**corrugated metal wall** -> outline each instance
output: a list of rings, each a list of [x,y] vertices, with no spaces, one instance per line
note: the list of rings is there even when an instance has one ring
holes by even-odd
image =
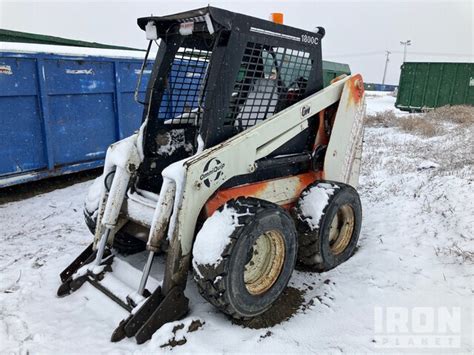
[[[416,111],[426,109],[430,109],[447,105],[462,105],[460,104],[474,105],[474,63],[445,63],[409,62],[403,64],[400,78],[398,94],[395,106],[401,110],[412,111]]]
[[[110,144],[131,134],[139,127],[142,115],[142,106],[134,102],[133,95],[141,64],[141,59],[108,58],[100,57],[73,57],[36,53],[32,54],[0,53],[0,150],[2,154],[0,161],[0,187],[47,176],[85,169],[102,165],[106,150]],[[142,100],[151,70],[151,64],[146,69],[140,90]]]

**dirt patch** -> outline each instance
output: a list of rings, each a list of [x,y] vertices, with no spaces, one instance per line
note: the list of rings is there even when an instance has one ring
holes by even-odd
[[[233,320],[233,323],[247,328],[258,329],[271,327],[287,320],[293,316],[300,308],[304,301],[304,291],[291,287],[287,287],[279,299],[272,305],[270,309],[261,315],[249,320]]]
[[[184,328],[184,324],[181,323],[173,327],[173,331],[172,329],[173,334],[173,338],[169,340],[169,342],[160,346],[163,347],[161,348],[169,346],[172,347],[184,345],[187,341],[187,340],[183,335],[183,339],[178,339],[177,341],[176,336],[177,331]]]
[[[188,329],[188,333],[196,331],[206,323],[199,320],[193,320],[189,326]]]
[[[260,334],[260,339],[263,339],[271,336],[274,334],[270,331],[267,331],[265,334],[261,335]]]
[[[168,347],[168,346],[172,348],[178,346],[184,345],[187,341],[186,337],[182,335],[182,338],[176,338],[177,332],[182,329],[186,326],[182,323],[175,325],[172,330],[173,336],[168,342],[168,343],[163,344],[159,347],[163,348]],[[190,333],[196,331],[200,328],[205,324],[205,322],[201,322],[198,318],[198,320],[193,320],[188,327],[186,333]]]

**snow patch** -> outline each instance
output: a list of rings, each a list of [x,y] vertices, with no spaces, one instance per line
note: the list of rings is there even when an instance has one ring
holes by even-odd
[[[114,166],[117,166],[125,168],[127,163],[141,161],[143,154],[140,155],[140,149],[137,148],[136,143],[139,135],[136,133],[109,146],[106,156],[103,173],[101,176],[94,180],[93,184],[90,187],[85,200],[85,208],[91,213],[98,210],[101,199],[105,189],[104,182],[104,177],[114,170]],[[143,132],[143,124],[139,131]]]
[[[164,138],[168,143],[160,145],[156,153],[163,156],[169,156],[173,154],[176,150],[182,147],[188,152],[192,152],[193,147],[190,143],[186,143],[184,129],[174,129],[169,132],[163,133]]]
[[[78,47],[55,45],[50,45],[26,43],[6,42],[0,42],[0,51],[4,52],[25,53],[47,53],[70,56],[95,56],[117,58],[128,58],[143,59],[145,55],[145,51],[128,50],[108,49],[98,48]],[[154,58],[157,53],[150,53],[148,58]]]
[[[96,265],[93,261],[92,263],[84,265],[80,268],[72,275],[72,279],[75,280],[81,277],[86,275],[89,271],[90,272],[95,275],[97,275],[103,272],[106,266],[107,265]],[[104,258],[103,261],[107,260],[109,258]]]
[[[159,195],[155,193],[137,188],[138,187],[135,187],[133,192],[129,189],[128,196],[140,203],[155,208],[157,203],[159,199]]]
[[[196,154],[200,154],[204,149],[204,142],[201,135],[199,134],[197,138],[198,147],[197,150]]]
[[[182,198],[185,180],[185,174],[184,163],[190,158],[187,158],[170,165],[162,171],[162,175],[164,179],[161,191],[166,191],[168,184],[172,181],[174,181],[175,187],[175,194],[173,207],[173,211],[170,219],[167,237],[170,241],[175,228],[178,212]]]
[[[396,97],[392,96],[390,92],[372,92],[368,95],[366,91],[367,106],[366,111],[366,115],[374,115],[388,110],[393,112],[397,116],[404,117],[402,116],[407,116],[410,114],[408,113],[395,108],[394,104],[395,104]]]
[[[215,266],[222,260],[221,256],[225,248],[230,242],[230,236],[238,225],[238,215],[236,210],[225,205],[222,211],[215,211],[211,217],[206,220],[196,237],[193,250],[193,266],[197,273],[202,277],[198,269],[198,265],[208,265]]]
[[[313,187],[308,191],[304,193],[301,199],[300,206],[301,213],[298,217],[301,221],[306,221],[311,229],[314,230],[318,228],[321,218],[324,214],[323,212],[329,202],[330,197],[334,194],[335,189],[340,188],[336,185],[325,183],[320,183]]]
[[[146,297],[145,297],[137,292],[139,291],[133,291],[127,295],[128,298],[132,300],[136,308],[136,306],[144,304],[144,301],[146,301]],[[139,309],[138,307],[137,311]]]
[[[89,188],[85,201],[84,206],[85,204],[85,208],[89,213],[93,213],[98,210],[100,202],[102,190],[104,187],[104,176],[102,175],[95,179]]]
[[[137,137],[137,133],[130,136],[111,145],[108,149],[106,159],[106,165],[109,166],[111,164],[116,166],[125,167],[129,158],[130,154],[136,149],[135,144]]]
[[[148,120],[147,118],[140,127],[138,132],[137,134],[137,138],[136,145],[139,157],[142,162],[144,158],[143,144],[144,134],[145,127],[147,126]]]

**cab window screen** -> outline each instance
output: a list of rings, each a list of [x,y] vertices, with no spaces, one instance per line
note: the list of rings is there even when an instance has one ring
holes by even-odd
[[[171,66],[165,88],[164,94],[159,111],[159,117],[166,124],[187,124],[198,125],[202,116],[204,110],[203,106],[205,91],[206,76],[211,52],[193,48],[180,48],[177,53]]]
[[[226,126],[235,126],[240,131],[252,126],[304,97],[308,80],[313,63],[309,53],[280,47],[271,47],[249,41],[245,49],[238,74],[236,79],[229,109],[225,122]]]

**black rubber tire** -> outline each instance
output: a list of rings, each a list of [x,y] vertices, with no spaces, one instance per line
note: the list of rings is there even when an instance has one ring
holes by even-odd
[[[332,181],[316,181],[305,189],[302,193],[295,207],[295,216],[298,233],[298,263],[302,265],[307,269],[322,272],[332,269],[349,259],[355,252],[360,232],[362,217],[362,209],[360,199],[356,190],[350,185]],[[351,206],[354,216],[354,226],[348,244],[342,252],[336,254],[331,250],[329,236],[330,227],[334,217],[342,206],[347,205]],[[312,229],[308,221],[309,216],[305,216],[301,209],[302,200],[312,188],[334,189],[333,195],[329,196],[328,202],[323,210],[323,214],[316,228]]]
[[[217,265],[203,265],[197,264],[193,261],[194,276],[200,293],[205,299],[224,313],[236,319],[249,319],[265,312],[280,296],[285,289],[288,283],[295,266],[297,250],[297,236],[293,218],[283,209],[275,204],[254,198],[245,198],[241,197],[227,202],[226,207],[235,209],[238,220],[238,225],[230,236],[230,241],[225,248]],[[253,249],[253,244],[264,231],[277,230],[283,238],[285,254],[280,273],[269,289],[258,295],[251,294],[245,286],[243,270]],[[218,210],[223,211],[224,205]]]
[[[113,248],[117,250],[120,254],[125,255],[132,255],[146,250],[146,244],[143,240],[138,239],[133,236],[123,232],[119,231],[114,237]],[[95,234],[96,220],[95,211],[91,213],[84,207],[83,211],[84,213],[85,222],[88,228],[93,235]]]

